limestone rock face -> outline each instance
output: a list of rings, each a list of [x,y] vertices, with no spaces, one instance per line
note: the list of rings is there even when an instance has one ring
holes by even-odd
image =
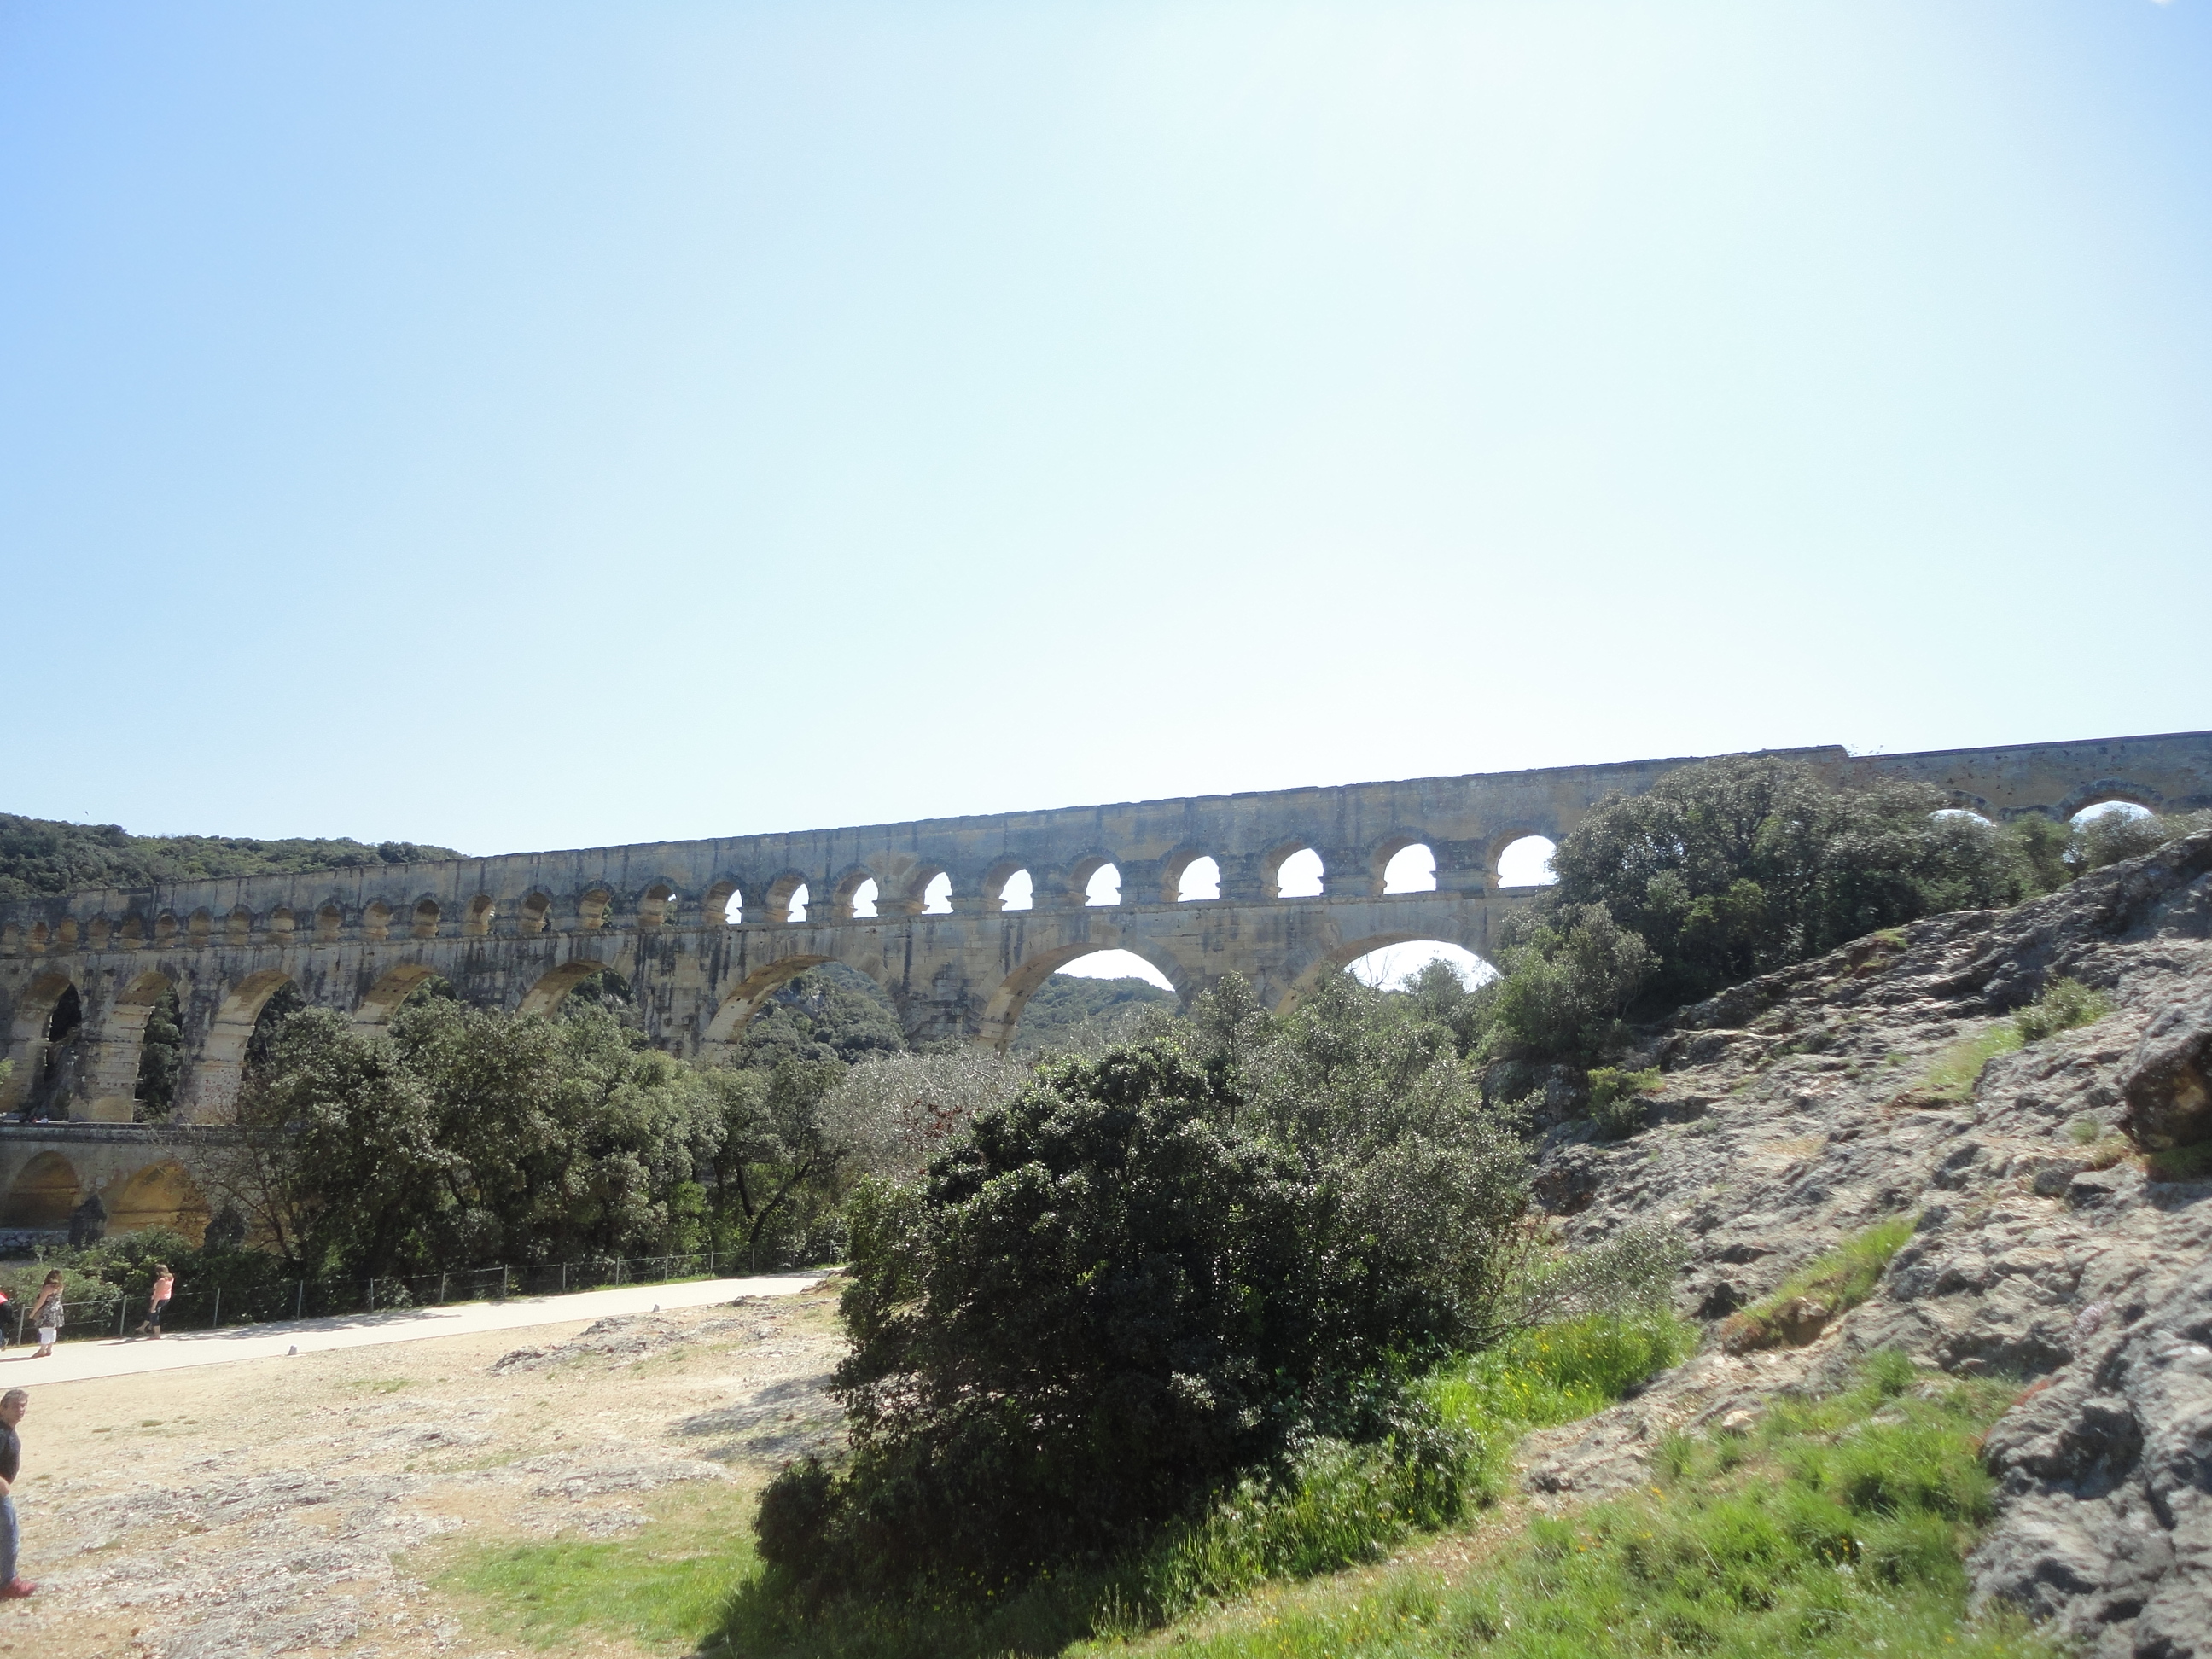
[[[2155,1151],[2195,1144],[2212,1137],[2212,1002],[2167,1009],[2150,1024],[2132,1066],[2120,1081],[2127,1109],[2123,1126],[2139,1146]]]
[[[1877,950],[1869,941],[1740,987],[1681,1014],[1626,1064],[1661,1066],[1666,1079],[1639,1133],[1609,1143],[1573,1119],[1552,1126],[1540,1146],[1537,1188],[1570,1245],[1593,1243],[1635,1222],[1667,1221],[1692,1240],[1677,1305],[1716,1327],[1705,1352],[1595,1420],[1537,1437],[1525,1484],[1547,1505],[1632,1484],[1668,1429],[1726,1432],[1779,1390],[1832,1388],[1870,1351],[1890,1346],[1954,1374],[2017,1379],[2022,1399],[1989,1433],[1984,1456],[2001,1485],[1996,1515],[1968,1565],[1976,1597],[2014,1603],[2100,1659],[2212,1659],[2212,1181],[2153,1181],[2137,1152],[2212,1137],[2212,833],[2095,874],[2017,910],[1930,917]],[[1796,1299],[1763,1322],[1762,1346],[1731,1352],[1717,1326],[1846,1236],[1899,1212],[1917,1219],[1869,1301],[1841,1313],[1817,1296]],[[1937,1059],[1988,1030],[2063,975],[2096,987],[2113,1010],[2098,1022],[1992,1060],[1968,1090],[1929,1078]]]

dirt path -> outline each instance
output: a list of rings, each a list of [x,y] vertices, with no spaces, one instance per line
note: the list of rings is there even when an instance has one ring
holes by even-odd
[[[773,1299],[313,1352],[276,1362],[117,1376],[33,1389],[19,1499],[26,1574],[41,1586],[31,1600],[0,1605],[0,1651],[37,1652],[43,1658],[246,1659],[291,1651],[352,1656],[489,1655],[521,1645],[414,1576],[423,1559],[405,1553],[439,1538],[507,1540],[616,1536],[646,1523],[645,1502],[689,1482],[755,1484],[791,1455],[830,1441],[837,1416],[821,1389],[842,1349],[830,1294],[819,1289]]]
[[[673,1310],[793,1294],[819,1281],[819,1273],[684,1281],[611,1288],[556,1296],[514,1298],[195,1332],[173,1332],[158,1342],[134,1337],[79,1339],[61,1342],[52,1355],[34,1360],[35,1342],[17,1343],[0,1354],[0,1389],[278,1358],[331,1349],[419,1340],[483,1331],[508,1331],[668,1309]]]

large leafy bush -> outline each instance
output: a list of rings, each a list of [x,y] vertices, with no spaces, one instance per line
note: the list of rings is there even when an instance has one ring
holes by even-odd
[[[1162,1043],[1054,1067],[1008,1106],[977,1117],[967,1144],[936,1160],[921,1188],[871,1188],[856,1206],[846,1318],[855,1347],[834,1384],[850,1413],[854,1461],[842,1476],[810,1463],[786,1471],[764,1498],[758,1531],[766,1559],[795,1580],[844,1586],[929,1578],[969,1589],[1022,1579],[1048,1562],[1125,1549],[1253,1470],[1285,1466],[1295,1448],[1317,1434],[1404,1445],[1407,1455],[1449,1463],[1443,1431],[1396,1383],[1395,1353],[1488,1327],[1498,1272],[1473,1255],[1498,1249],[1525,1203],[1518,1143],[1446,1132],[1444,1100],[1467,1097],[1428,1079],[1410,1043],[1352,1021],[1352,1055],[1307,1055],[1303,1084],[1286,1054],[1248,1096],[1243,1066]],[[1384,1077],[1394,1062],[1416,1103],[1393,1109]],[[1449,1037],[1427,1054],[1459,1075]],[[1463,1223],[1476,1243],[1463,1249],[1449,1228]],[[1300,1127],[1288,1117],[1320,1100]]]

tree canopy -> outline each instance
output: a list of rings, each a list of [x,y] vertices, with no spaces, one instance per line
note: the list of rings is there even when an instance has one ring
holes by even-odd
[[[200,836],[133,836],[113,825],[87,825],[0,813],[0,898],[48,896],[89,887],[137,888],[163,883],[433,861],[463,856],[451,848],[395,841],[369,846],[349,839],[258,839]]]

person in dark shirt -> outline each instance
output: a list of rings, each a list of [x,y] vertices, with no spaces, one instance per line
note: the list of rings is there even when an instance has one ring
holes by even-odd
[[[21,1443],[17,1430],[27,1409],[28,1393],[19,1387],[0,1395],[0,1599],[16,1599],[31,1595],[36,1587],[20,1577],[17,1570],[20,1535],[12,1493],[20,1469]]]

